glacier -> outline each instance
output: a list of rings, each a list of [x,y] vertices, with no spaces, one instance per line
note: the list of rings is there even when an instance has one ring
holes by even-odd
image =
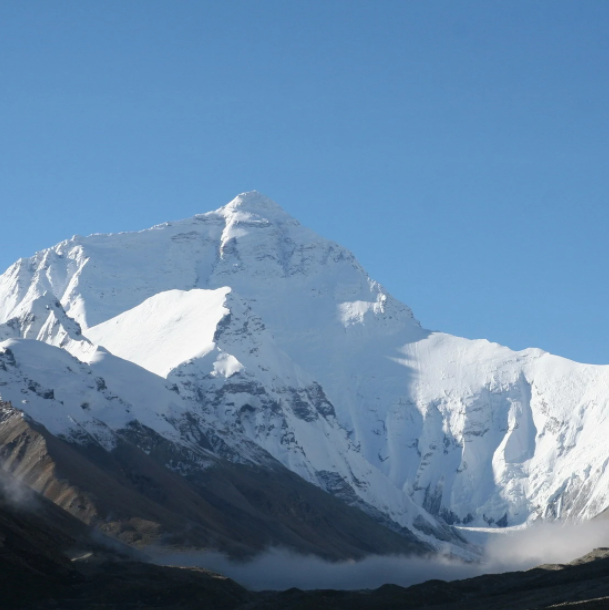
[[[178,442],[185,442],[178,422],[189,413],[231,447],[235,460],[242,451],[253,461],[269,454],[298,475],[397,528],[413,528],[424,541],[459,543],[452,525],[464,527],[501,527],[527,524],[538,520],[591,519],[608,508],[609,367],[576,363],[537,349],[517,351],[483,340],[471,340],[423,329],[409,309],[370,277],[348,250],[302,226],[273,201],[258,192],[246,192],[215,211],[133,233],[77,236],[15,263],[0,278],[0,350],[27,355],[28,345],[44,342],[80,366],[103,370],[108,387],[130,407],[100,406],[95,416],[79,407],[43,404],[39,396],[18,407],[59,433],[69,434],[76,422],[88,430],[106,425],[112,430],[136,419]],[[6,381],[0,392],[3,399],[18,400],[22,387]],[[35,365],[28,375],[42,386],[53,384]],[[153,389],[154,399],[145,398],[144,384]],[[85,383],[76,394],[85,396],[89,390]]]

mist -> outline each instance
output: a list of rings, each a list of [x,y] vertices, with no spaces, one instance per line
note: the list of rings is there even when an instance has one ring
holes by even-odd
[[[609,546],[609,522],[599,521],[582,524],[547,524],[533,525],[523,529],[498,529],[472,532],[473,541],[477,544],[484,542],[483,556],[479,562],[469,563],[445,557],[373,556],[357,561],[330,562],[315,556],[297,554],[281,548],[273,548],[246,562],[233,561],[220,553],[208,552],[149,553],[157,564],[202,567],[229,577],[251,590],[282,590],[294,587],[301,589],[373,589],[385,584],[408,586],[433,579],[456,580],[485,574],[522,570],[549,563],[568,563],[599,547]]]
[[[22,510],[31,511],[37,508],[38,505],[35,492],[29,487],[13,475],[4,470],[0,462],[0,500],[15,508]]]
[[[579,558],[596,548],[609,546],[609,520],[596,520],[582,523],[541,523],[517,530],[496,530],[500,533],[488,536],[485,547],[485,562],[490,564],[494,571],[525,569],[545,564],[558,564],[567,563]]]

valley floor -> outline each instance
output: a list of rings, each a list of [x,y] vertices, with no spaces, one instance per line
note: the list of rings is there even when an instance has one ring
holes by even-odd
[[[20,603],[20,582],[2,583],[3,598],[14,600],[10,607],[34,610],[67,610],[94,609],[98,610],[165,609],[247,610],[312,609],[343,610],[381,610],[429,608],[435,610],[538,610],[554,608],[571,608],[575,610],[594,610],[609,607],[609,549],[601,548],[570,564],[541,566],[527,571],[483,576],[452,582],[434,580],[406,588],[387,584],[375,590],[363,591],[315,590],[310,592],[295,589],[279,592],[251,592],[227,578],[196,568],[163,567],[129,560],[110,559],[107,554],[98,557],[94,552],[72,561],[72,576],[68,579],[62,574],[62,582],[46,579],[48,590],[41,588],[21,592],[30,596],[28,603]],[[1,565],[2,573],[14,566]],[[0,556],[0,563],[6,563],[5,557]]]

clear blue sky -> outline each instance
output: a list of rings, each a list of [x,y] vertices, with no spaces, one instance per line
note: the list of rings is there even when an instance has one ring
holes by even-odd
[[[0,268],[72,235],[135,229],[217,208],[242,191],[256,189],[273,198],[302,223],[350,248],[374,278],[412,307],[424,326],[473,338],[485,337],[518,349],[533,345],[581,361],[609,363],[609,2],[602,0],[492,1],[224,0],[34,1],[0,0]]]

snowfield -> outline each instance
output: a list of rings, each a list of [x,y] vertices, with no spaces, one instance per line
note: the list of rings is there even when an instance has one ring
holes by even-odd
[[[255,192],[242,194],[218,210],[139,232],[75,237],[14,264],[0,279],[0,388],[0,395],[58,434],[75,428],[116,430],[135,420],[180,443],[193,443],[179,422],[192,413],[206,430],[219,434],[234,451],[259,461],[266,452],[305,479],[393,525],[411,528],[426,542],[459,544],[449,524],[476,527],[518,526],[540,519],[590,519],[609,505],[609,367],[578,364],[533,348],[519,352],[482,340],[474,341],[422,329],[410,310],[369,277],[349,251],[303,227],[269,199]],[[53,400],[28,390],[28,378],[55,394]],[[104,378],[108,396],[96,389],[95,377]]]

